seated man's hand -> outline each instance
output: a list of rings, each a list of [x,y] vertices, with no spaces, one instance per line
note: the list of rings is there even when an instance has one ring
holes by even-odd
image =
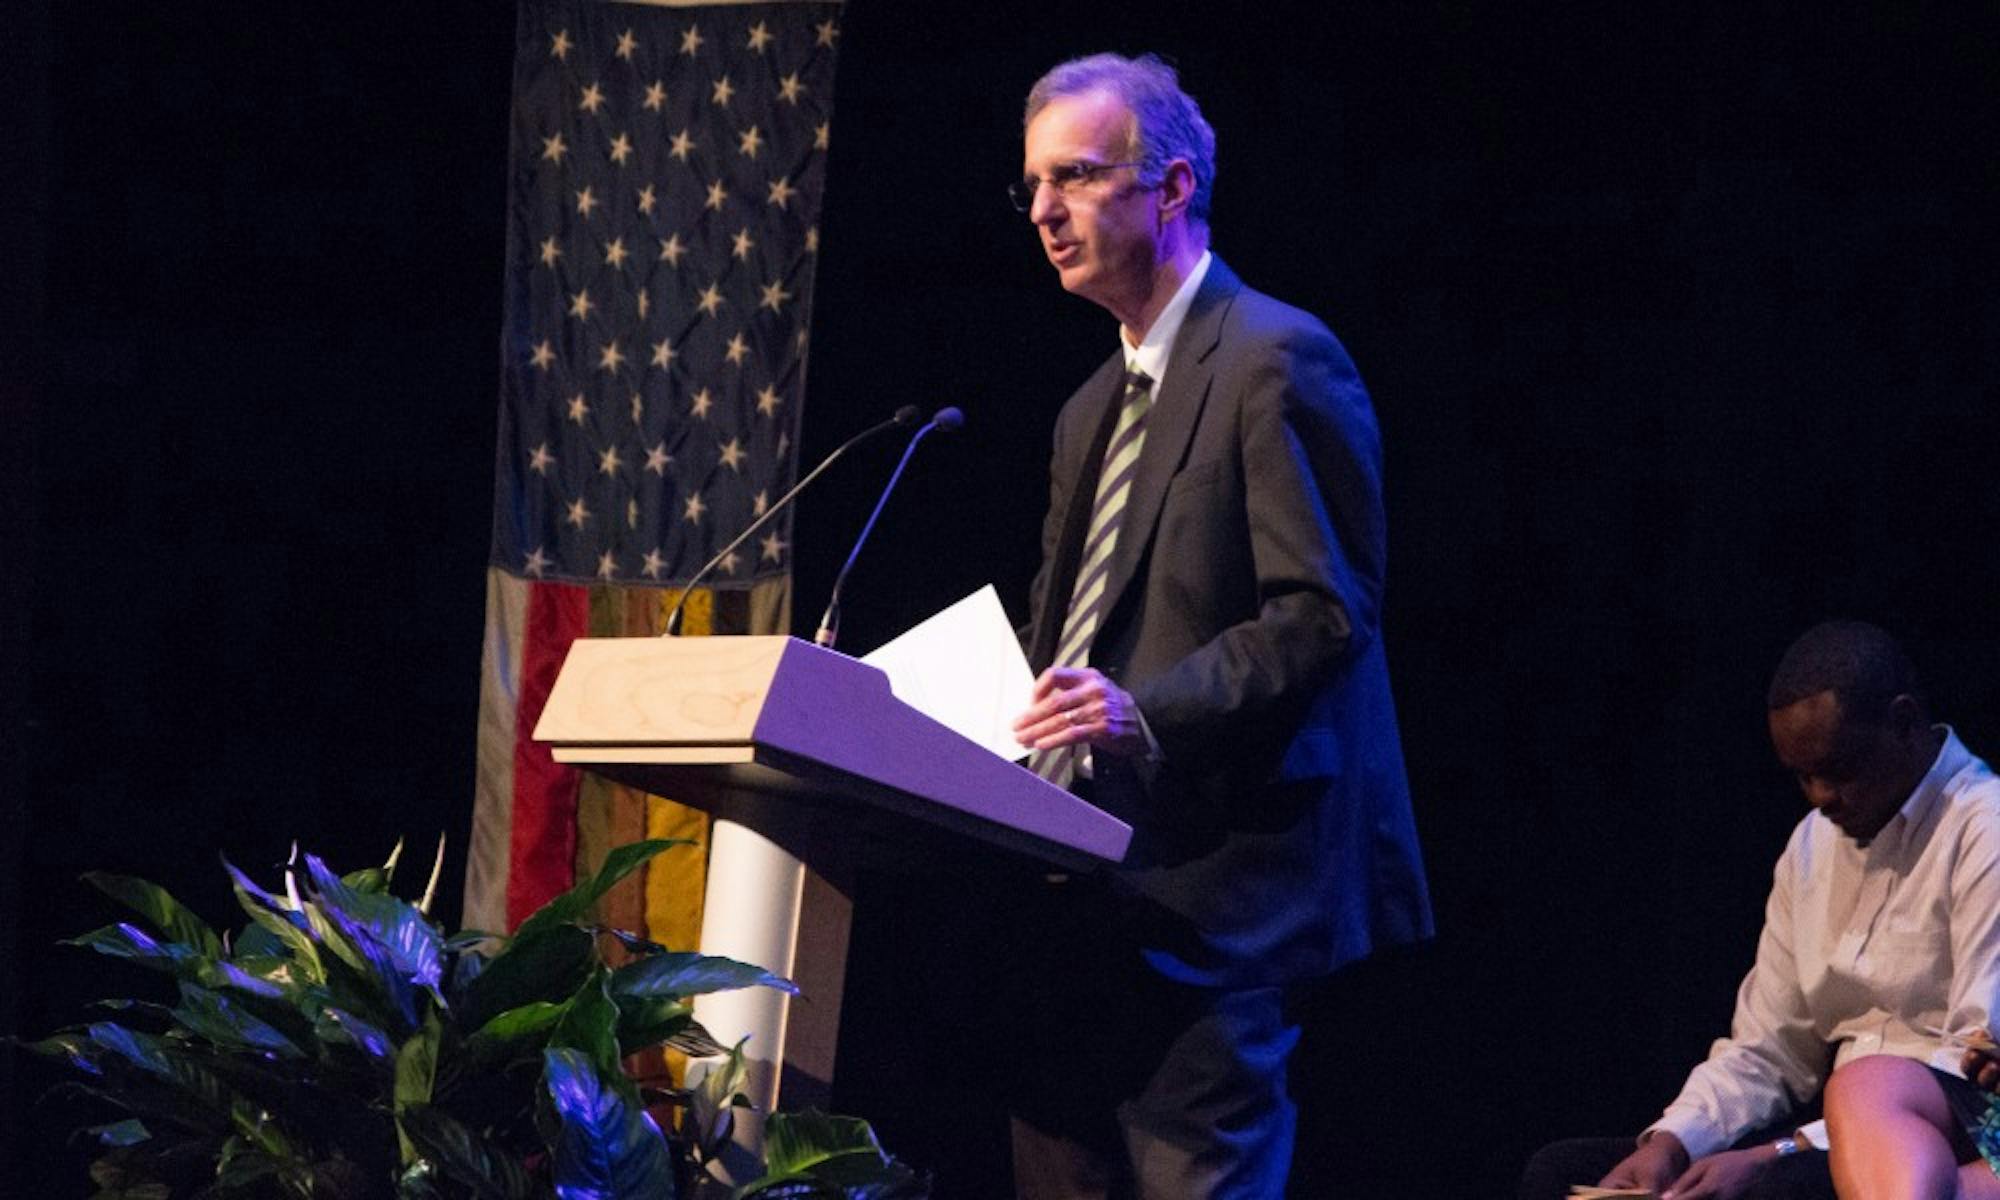
[[[1642,1188],[1662,1196],[1689,1166],[1689,1158],[1683,1145],[1675,1134],[1658,1130],[1643,1141],[1633,1152],[1620,1162],[1599,1182],[1598,1186],[1612,1188]]]
[[[1752,1189],[1779,1155],[1774,1148],[1768,1145],[1720,1152],[1698,1160],[1665,1190],[1658,1192],[1662,1200],[1732,1200],[1752,1194]]]
[[[1977,1029],[1964,1036],[1968,1047],[1962,1055],[1960,1066],[1965,1078],[1986,1091],[2000,1091],[2000,1048],[1996,1046],[1990,1034],[1985,1029]]]
[[[1030,706],[1013,724],[1018,743],[1038,751],[1085,742],[1097,750],[1120,756],[1142,756],[1150,752],[1133,697],[1096,669],[1054,667],[1044,672],[1036,682]]]

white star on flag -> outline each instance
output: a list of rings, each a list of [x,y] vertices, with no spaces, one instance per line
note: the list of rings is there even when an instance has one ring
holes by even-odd
[[[788,546],[775,530],[761,539],[762,549],[762,558],[775,563],[782,560],[782,552]]]
[[[503,519],[495,522],[492,565],[522,578],[579,584],[672,585],[714,555],[795,481],[808,311],[813,282],[839,12],[834,5],[689,8],[563,1],[527,7],[515,62],[508,195],[508,337],[502,368],[503,443],[496,460]],[[724,560],[722,586],[732,589],[779,576],[791,566],[791,524],[774,522],[777,540]]]

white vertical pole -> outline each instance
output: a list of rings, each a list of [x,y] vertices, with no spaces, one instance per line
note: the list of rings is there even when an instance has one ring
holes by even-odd
[[[793,972],[805,872],[804,864],[755,831],[719,818],[713,822],[700,944],[702,954],[736,959],[790,978]],[[745,1053],[749,1073],[743,1091],[761,1114],[775,1111],[790,997],[774,988],[754,987],[699,996],[695,999],[694,1018],[726,1047],[748,1036]],[[758,1176],[764,1130],[761,1116],[737,1109],[733,1152],[725,1152],[721,1173],[727,1182],[740,1184]],[[709,1064],[690,1064],[690,1085],[703,1077]]]

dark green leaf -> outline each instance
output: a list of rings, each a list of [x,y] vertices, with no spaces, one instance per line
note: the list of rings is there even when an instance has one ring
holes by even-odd
[[[127,1119],[115,1123],[93,1127],[88,1130],[102,1144],[108,1146],[132,1146],[149,1140],[152,1136],[141,1120]]]
[[[774,1200],[823,1196],[851,1200],[920,1200],[930,1194],[927,1180],[884,1154],[868,1124],[857,1119],[809,1111],[795,1114],[772,1114],[765,1126],[767,1175],[736,1190],[735,1197]]]
[[[798,1113],[773,1113],[767,1121],[765,1129],[767,1169],[774,1175],[808,1171],[835,1158],[858,1155],[878,1163],[888,1161],[869,1125],[857,1118],[830,1115],[814,1110]]]
[[[572,926],[559,925],[515,938],[469,985],[457,1009],[464,1026],[477,1029],[500,1013],[539,1001],[560,1002],[570,997],[599,961],[595,944],[589,933]]]
[[[86,881],[140,914],[171,941],[181,943],[197,953],[213,959],[223,953],[221,938],[210,926],[186,908],[164,889],[142,879],[102,872],[88,872],[83,877]]]
[[[64,1060],[74,1069],[87,1074],[100,1075],[102,1070],[99,1064],[103,1049],[83,1033],[64,1032],[33,1042],[8,1039],[25,1050],[43,1057]]]
[[[691,1005],[674,997],[620,996],[613,996],[619,1011],[617,1032],[622,1053],[629,1054],[655,1046],[684,1033],[694,1026]],[[717,1047],[715,1053],[723,1053],[723,1048]]]
[[[316,856],[306,855],[305,862],[322,904],[338,911],[342,918],[364,929],[390,956],[398,972],[413,984],[436,992],[441,982],[443,937],[424,915],[413,906],[390,895],[354,889],[332,874]]]
[[[549,1049],[544,1056],[547,1088],[562,1125],[555,1158],[555,1187],[560,1200],[654,1200],[676,1195],[667,1143],[649,1116],[600,1079],[584,1053],[565,1049]]]
[[[694,844],[686,839],[654,839],[621,846],[610,851],[599,871],[590,879],[581,882],[525,919],[514,935],[517,940],[528,938],[551,927],[587,921],[597,903],[614,885],[658,854],[672,847]]]
[[[706,1070],[688,1091],[688,1119],[693,1122],[692,1140],[703,1158],[713,1157],[730,1138],[734,1119],[733,1109],[742,1105],[741,1090],[748,1076],[748,1065],[743,1050],[747,1037],[727,1052],[727,1057],[722,1062],[706,1064]]]
[[[321,1009],[316,1027],[318,1038],[328,1043],[350,1045],[364,1052],[369,1058],[382,1062],[392,1062],[396,1051],[395,1043],[383,1030],[363,1018],[345,1010],[329,1005]]]
[[[308,928],[306,918],[289,906],[289,902],[266,892],[225,859],[224,867],[231,877],[239,902],[252,921],[286,949],[294,960],[294,969],[304,973],[304,982],[320,983],[325,977],[318,945]],[[250,952],[252,939],[247,935],[239,941],[240,951]],[[257,946],[259,954],[264,951],[261,944]]]
[[[196,957],[196,951],[178,942],[161,942],[129,922],[109,926],[66,940],[62,943],[88,948],[105,955],[124,959],[167,972],[178,972],[181,963]]]
[[[670,948],[628,931],[604,926],[594,926],[591,931],[596,934],[607,935],[618,941],[624,949],[635,956],[670,953]]]
[[[284,1058],[304,1058],[306,1052],[283,1032],[251,1012],[247,1006],[219,992],[183,981],[180,985],[181,1005],[173,1011],[175,1018],[188,1030],[223,1048],[268,1053]]]
[[[414,1164],[418,1157],[415,1147],[402,1127],[401,1118],[410,1107],[430,1104],[436,1072],[441,1030],[438,1013],[434,1009],[427,1014],[424,1025],[398,1049],[395,1065],[393,1103],[398,1120],[399,1139],[404,1165]]]
[[[474,1034],[474,1038],[489,1038],[500,1041],[513,1041],[532,1038],[544,1034],[561,1019],[568,1007],[567,1003],[555,1003],[538,1001],[497,1015]]]
[[[577,1050],[587,1055],[598,1076],[619,1089],[630,1101],[637,1101],[636,1086],[623,1074],[617,1034],[618,1009],[606,990],[604,970],[600,966],[586,981],[571,999],[550,1035],[549,1045]]]
[[[448,1178],[472,1190],[478,1200],[524,1200],[534,1194],[533,1181],[513,1156],[498,1148],[441,1109],[422,1104],[406,1110],[400,1122],[421,1156]]]
[[[671,952],[627,963],[613,972],[611,984],[614,994],[641,996],[688,996],[761,985],[796,995],[798,988],[792,982],[758,967],[729,959],[686,952]]]

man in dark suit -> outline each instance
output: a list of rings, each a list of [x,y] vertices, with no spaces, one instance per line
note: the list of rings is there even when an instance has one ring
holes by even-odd
[[[1284,1066],[1298,1034],[1285,1002],[1297,986],[1389,947],[1428,937],[1431,921],[1379,629],[1384,557],[1379,438],[1368,398],[1344,349],[1317,318],[1247,288],[1207,247],[1215,138],[1195,103],[1159,59],[1100,55],[1059,65],[1034,86],[1026,108],[1025,178],[1012,189],[1065,287],[1118,318],[1121,346],[1064,407],[1056,425],[1042,568],[1033,589],[1029,657],[1039,673],[1033,704],[1015,726],[1034,769],[1131,822],[1136,836],[1126,863],[1102,879],[1052,880],[1022,905],[1042,957],[1022,1006],[1014,1087],[1016,1186],[1022,1196],[1281,1197],[1289,1169],[1294,1116]]]

